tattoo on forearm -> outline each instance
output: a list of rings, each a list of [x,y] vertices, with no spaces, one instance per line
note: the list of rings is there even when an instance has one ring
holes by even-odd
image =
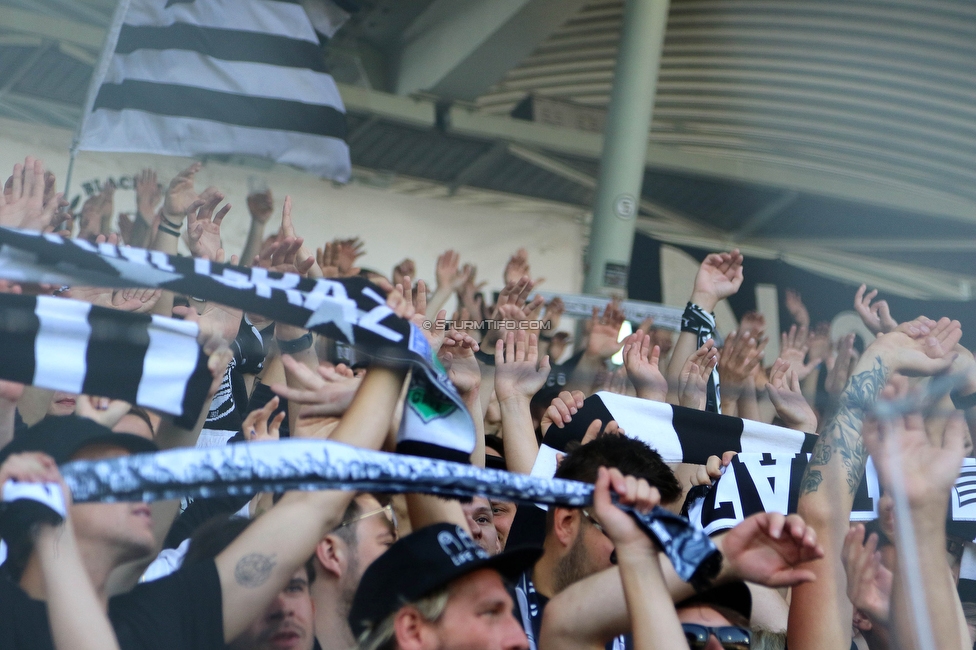
[[[274,555],[267,555],[256,553],[245,555],[241,558],[235,567],[234,573],[236,582],[242,586],[250,588],[260,587],[268,580],[276,563]]]
[[[833,457],[838,457],[845,470],[849,494],[853,496],[863,477],[867,454],[861,436],[861,430],[865,413],[874,403],[887,382],[890,371],[878,357],[872,368],[851,377],[840,397],[837,411],[824,427],[814,447],[801,484],[801,495],[817,491],[824,478],[820,468],[827,466]]]

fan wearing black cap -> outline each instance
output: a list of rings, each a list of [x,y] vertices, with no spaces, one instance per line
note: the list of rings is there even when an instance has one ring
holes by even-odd
[[[296,570],[311,557],[318,542],[338,524],[354,493],[333,491],[288,493],[215,558],[109,599],[105,587],[109,574],[123,563],[150,552],[154,547],[151,513],[145,504],[75,504],[70,512],[87,571],[114,628],[122,650],[151,648],[188,650],[220,648],[244,632],[288,582]],[[51,649],[45,602],[47,595],[29,544],[11,539],[12,567],[20,570],[0,582],[0,648]],[[100,458],[155,449],[151,442],[136,436],[122,436],[81,418],[69,417],[45,421],[35,426],[54,430],[30,430],[2,453],[31,450],[45,452],[60,462],[80,458]],[[373,365],[331,439],[368,448],[378,448],[385,439],[406,372]]]
[[[349,617],[350,626],[358,640],[358,650],[528,650],[528,639],[513,614],[513,602],[502,579],[512,580],[532,566],[541,553],[537,548],[513,549],[491,557],[457,525],[435,524],[414,532],[396,543],[367,569],[357,590]],[[650,510],[652,492],[646,482],[628,477],[620,496],[621,502],[634,505],[643,511]]]

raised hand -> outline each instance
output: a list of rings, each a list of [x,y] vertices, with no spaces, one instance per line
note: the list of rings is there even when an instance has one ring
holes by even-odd
[[[768,395],[771,402],[776,410],[777,414],[787,427],[806,432],[815,432],[817,428],[817,416],[802,394],[798,374],[791,368],[789,363],[781,359],[777,359],[772,368],[767,386]]]
[[[856,609],[864,614],[876,625],[886,625],[890,619],[891,594],[893,583],[893,573],[881,564],[880,553],[877,549],[878,537],[877,533],[872,533],[865,544],[865,528],[863,524],[853,524],[845,539],[842,552],[842,560],[847,576],[847,596]]]
[[[462,396],[480,388],[481,380],[481,369],[474,353],[479,350],[479,344],[470,336],[455,329],[447,332],[440,349],[438,353],[438,357],[455,387]]]
[[[742,390],[747,380],[760,364],[768,339],[764,338],[758,340],[752,332],[745,330],[739,332],[733,331],[726,338],[724,346],[720,352],[720,360],[718,364],[721,386],[727,396],[738,395]]]
[[[866,422],[863,433],[864,444],[873,460],[880,484],[887,491],[892,490],[892,480],[900,481],[912,509],[935,509],[927,513],[943,519],[951,490],[958,475],[965,453],[966,424],[956,411],[948,420],[941,445],[934,444],[927,433],[923,416],[917,411],[905,415],[895,414],[885,419]],[[882,391],[882,400],[904,399],[905,394],[892,384]],[[892,454],[900,455],[900,468],[896,470],[892,462]]]
[[[176,316],[197,323],[201,331],[206,336],[221,339],[225,341],[235,341],[243,314],[242,310],[219,304],[208,300],[204,306],[202,312],[198,313],[196,308],[192,306],[174,306],[172,313]]]
[[[582,391],[562,391],[552,401],[541,419],[540,429],[544,436],[549,427],[554,425],[558,428],[564,428],[583,405],[585,397]]]
[[[651,335],[639,330],[624,339],[624,366],[631,382],[635,387],[638,397],[662,402],[666,401],[668,389],[668,382],[659,368],[660,354],[660,347],[655,345],[651,348]]]
[[[495,344],[495,392],[499,402],[519,396],[529,399],[544,386],[550,371],[549,356],[538,357],[538,335],[526,333],[523,329],[515,332],[507,332],[504,341],[498,340]]]
[[[172,179],[164,196],[163,212],[168,221],[179,224],[196,201],[201,198],[194,189],[195,175],[203,168],[201,163],[195,162]]]
[[[599,359],[608,359],[618,352],[622,346],[622,341],[618,340],[621,327],[624,320],[624,315],[617,302],[613,301],[606,306],[602,315],[600,315],[598,309],[594,307],[590,321],[589,334],[586,349],[586,354]]]
[[[123,400],[113,399],[102,397],[79,395],[76,401],[75,414],[92,420],[110,429],[116,425],[131,409],[131,405]]]
[[[406,286],[404,278],[409,277],[416,277],[416,263],[411,259],[407,258],[394,267],[392,277],[393,285],[401,285]]]
[[[792,586],[813,580],[817,577],[812,570],[801,568],[804,563],[824,557],[824,551],[817,542],[817,536],[813,527],[807,526],[802,517],[795,514],[785,516],[779,513],[758,513],[747,518],[732,529],[721,538],[721,550],[733,573],[737,578],[774,588]]]
[[[559,296],[555,296],[549,303],[545,305],[544,320],[547,324],[546,331],[552,332],[558,328],[561,318],[565,311],[565,303]]]
[[[271,385],[271,389],[278,395],[292,402],[304,405],[300,412],[302,417],[317,417],[340,416],[347,410],[360,386],[365,375],[351,375],[346,372],[347,368],[342,365],[335,367],[321,363],[315,372],[305,365],[296,361],[289,355],[281,355],[282,363],[300,386],[290,387],[283,383]]]
[[[444,290],[455,291],[461,288],[467,280],[472,268],[470,265],[465,265],[464,270],[460,269],[459,264],[460,256],[455,250],[448,250],[439,256],[436,263],[435,272],[438,291]]]
[[[280,401],[277,395],[267,402],[262,408],[251,411],[242,423],[242,431],[246,442],[254,442],[273,441],[279,439],[280,426],[287,414],[283,411],[274,416],[269,423],[269,419],[277,408]]]
[[[625,553],[629,551],[649,551],[655,548],[655,542],[640,528],[632,517],[611,502],[611,490],[618,495],[618,502],[622,505],[632,506],[641,513],[647,513],[660,503],[660,495],[657,489],[651,486],[643,479],[623,475],[618,469],[612,468],[600,467],[594,488],[592,516],[597,520],[605,533],[609,537],[618,553]]]
[[[737,249],[727,253],[714,253],[707,256],[700,266],[695,279],[692,297],[692,301],[707,311],[712,311],[719,301],[735,294],[741,285],[744,277],[742,265],[744,258]]]
[[[225,197],[221,192],[214,192],[207,202],[201,204],[200,200],[191,204],[191,209],[187,214],[188,221],[186,233],[187,243],[191,254],[195,257],[216,261],[219,251],[223,251],[220,233],[220,227],[223,219],[232,207],[229,203],[225,205],[213,216],[214,210]],[[194,206],[196,206],[196,212],[194,215]]]
[[[866,285],[862,284],[855,294],[854,307],[864,324],[875,334],[892,332],[899,325],[891,316],[887,302],[883,300],[878,301],[873,304],[870,303],[878,294],[877,288],[866,294]]]
[[[507,263],[503,273],[503,278],[506,284],[516,283],[523,278],[529,276],[530,268],[528,262],[528,254],[525,248],[519,248],[511,257]]]
[[[826,359],[827,373],[825,379],[825,391],[835,398],[841,394],[859,360],[859,356],[854,347],[855,333],[849,333],[838,341],[837,353],[835,357]]]
[[[252,220],[260,224],[266,224],[269,220],[274,211],[274,205],[272,191],[268,189],[263,192],[256,192],[248,195],[246,201]]]
[[[802,300],[800,293],[792,289],[787,289],[785,295],[785,300],[787,309],[793,318],[797,326],[801,328],[809,328],[811,322],[808,310]]]
[[[916,319],[898,326],[894,331],[881,334],[864,353],[875,352],[885,356],[892,365],[892,369],[907,375],[932,375],[948,370],[955,358],[954,349],[961,339],[962,334],[960,322],[945,318],[935,321],[921,316]]]
[[[126,288],[113,291],[110,306],[119,310],[137,313],[151,313],[162,294],[162,289],[138,288]]]
[[[364,244],[358,237],[349,239],[341,240],[334,240],[337,267],[341,277],[347,277],[357,274],[360,269],[353,267],[357,259],[367,253],[364,248]]]
[[[269,240],[252,262],[252,266],[265,268],[274,272],[285,273],[293,273],[304,276],[315,262],[313,258],[300,259],[303,242],[301,238],[286,237],[280,240]]]
[[[0,200],[0,226],[40,231],[57,224],[59,210],[63,207],[62,194],[54,192],[54,177],[46,172],[42,161],[28,156],[23,165],[19,164],[14,165],[13,174],[4,187],[4,192]]]
[[[80,215],[80,226],[78,238],[93,241],[99,234],[105,234],[102,229],[104,220],[111,217],[113,210],[114,185],[106,183],[99,193],[86,200],[82,207]]]
[[[152,219],[162,198],[162,192],[157,177],[156,171],[152,169],[143,169],[135,178],[136,203],[138,212],[147,222]]]
[[[800,380],[805,379],[813,370],[817,368],[822,360],[811,355],[809,362],[804,363],[809,351],[809,332],[805,325],[800,327],[793,325],[789,331],[781,334],[780,358],[787,362],[792,370],[796,372]]]
[[[74,286],[58,295],[62,297],[79,300],[98,306],[116,309],[123,311],[138,313],[150,313],[162,294],[162,290],[158,289],[134,288],[114,289],[101,287],[88,287]]]
[[[680,406],[701,410],[705,410],[707,399],[707,384],[713,370],[718,363],[719,354],[713,340],[709,339],[693,354],[687,359],[680,373],[678,391]]]

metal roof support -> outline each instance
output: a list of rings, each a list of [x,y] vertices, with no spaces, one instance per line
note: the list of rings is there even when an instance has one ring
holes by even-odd
[[[436,0],[403,32],[401,49],[395,63],[396,72],[393,84],[396,93],[402,95],[426,91],[443,98],[472,101],[485,92],[510,69],[531,53],[535,47],[581,8],[586,0],[480,0],[476,2],[458,2],[454,0]]]
[[[625,293],[645,165],[649,132],[670,0],[626,0],[619,48],[606,124],[590,240],[584,289],[585,293]]]

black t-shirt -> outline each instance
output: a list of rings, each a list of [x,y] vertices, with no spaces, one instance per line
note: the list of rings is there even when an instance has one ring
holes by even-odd
[[[202,561],[158,580],[139,584],[130,592],[113,597],[109,602],[109,616],[122,650],[219,650],[224,648],[221,586],[214,561]],[[54,650],[45,603],[31,598],[3,573],[0,577],[0,650]]]

